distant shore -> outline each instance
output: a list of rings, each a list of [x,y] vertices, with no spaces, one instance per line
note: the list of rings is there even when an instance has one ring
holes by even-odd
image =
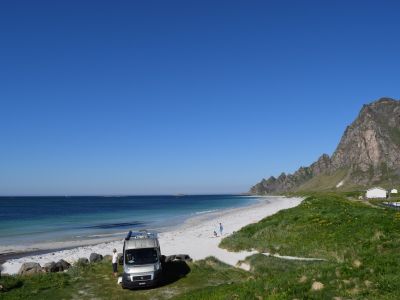
[[[248,224],[256,222],[283,209],[294,207],[301,203],[302,198],[271,197],[263,197],[258,203],[243,207],[227,209],[206,213],[191,217],[182,224],[170,228],[166,231],[159,234],[161,249],[162,253],[166,255],[170,255],[182,253],[188,254],[196,260],[204,258],[208,256],[214,256],[226,263],[234,265],[240,260],[244,259],[249,253],[232,253],[218,247],[221,238],[228,236],[233,232]],[[0,255],[0,264],[3,260],[3,273],[13,274],[17,273],[22,263],[30,261],[38,262],[42,265],[48,262],[63,259],[71,263],[73,263],[81,257],[89,257],[93,252],[105,255],[110,254],[113,248],[117,248],[118,252],[122,252],[122,238],[114,238],[86,241],[79,241],[80,246],[70,242],[49,244],[47,248],[33,249],[6,252]],[[223,223],[224,229],[222,237],[219,235],[218,224]],[[218,232],[218,238],[213,235],[214,230]]]

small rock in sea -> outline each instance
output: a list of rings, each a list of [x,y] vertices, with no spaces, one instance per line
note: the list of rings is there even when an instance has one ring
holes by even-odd
[[[103,260],[103,256],[99,254],[95,253],[91,253],[89,258],[90,262],[90,263],[99,262],[99,261]]]
[[[53,261],[51,262],[49,262],[45,264],[43,268],[45,272],[50,273],[48,272],[54,273],[52,272],[57,272],[56,265],[57,264]]]
[[[314,291],[318,291],[323,289],[324,288],[324,284],[320,282],[316,281],[314,282],[313,282],[312,286],[312,290]]]
[[[44,272],[43,271],[39,263],[31,262],[27,262],[23,263],[18,272],[19,275],[30,275],[40,273]]]
[[[61,272],[66,270],[69,269],[71,265],[67,262],[64,260],[62,259],[58,261],[55,266],[56,270],[56,272]]]

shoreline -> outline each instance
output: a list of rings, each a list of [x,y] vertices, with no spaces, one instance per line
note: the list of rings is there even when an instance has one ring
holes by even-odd
[[[289,198],[277,196],[259,196],[260,200],[256,203],[247,206],[223,209],[190,217],[181,224],[165,228],[166,230],[159,233],[159,237],[162,253],[165,255],[170,255],[183,253],[188,254],[195,260],[202,259],[208,256],[214,256],[224,262],[235,266],[238,262],[253,252],[241,253],[237,253],[229,252],[218,247],[220,240],[243,227],[249,224],[254,223],[283,209],[294,207],[301,203],[302,198]],[[89,257],[92,252],[104,255],[110,254],[113,248],[116,248],[118,252],[122,252],[122,242],[123,238],[115,238],[98,241],[78,241],[86,244],[78,246],[67,241],[63,247],[56,243],[50,244],[54,246],[46,249],[30,249],[26,251],[12,251],[0,254],[0,264],[3,264],[3,274],[16,274],[23,263],[32,261],[40,263],[43,266],[46,262],[57,261],[62,258],[72,264],[81,257]],[[222,222],[224,226],[224,232],[223,236],[213,237],[213,231],[218,229],[219,222]]]
[[[247,195],[246,196],[240,195],[242,199],[249,198],[255,199],[241,204],[218,208],[202,209],[198,211],[186,214],[181,214],[170,219],[156,219],[159,221],[150,220],[146,226],[135,228],[125,226],[113,231],[105,231],[101,232],[97,231],[80,233],[78,232],[70,234],[63,238],[58,235],[43,240],[39,239],[31,242],[4,242],[0,239],[0,264],[4,261],[4,257],[19,257],[36,253],[41,253],[54,251],[58,251],[75,247],[80,247],[94,245],[123,239],[129,230],[139,230],[143,228],[159,233],[173,230],[177,227],[179,227],[189,219],[195,218],[201,216],[217,211],[223,211],[237,208],[246,207],[257,204],[265,196]],[[114,222],[118,222],[117,218]],[[238,195],[231,195],[234,196],[240,196]]]
[[[113,233],[105,235],[99,235],[95,238],[91,238],[75,240],[70,240],[49,242],[35,243],[27,245],[14,245],[0,246],[0,265],[6,261],[11,259],[43,254],[81,247],[90,246],[112,242],[119,241],[125,237],[129,229],[126,231]],[[181,223],[152,228],[147,228],[152,231],[155,231],[159,234],[165,232],[173,231],[182,226],[187,222],[191,220],[197,220],[199,221],[208,219],[216,214],[232,211],[257,205],[266,198],[281,197],[279,196],[264,196],[246,195],[242,197],[255,198],[260,200],[257,202],[248,204],[243,206],[226,208],[206,211],[197,213],[183,218]]]

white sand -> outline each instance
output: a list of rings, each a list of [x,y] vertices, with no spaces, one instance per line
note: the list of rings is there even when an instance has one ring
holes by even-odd
[[[222,237],[213,237],[213,230],[217,231],[219,236],[219,221],[224,225],[223,238],[238,230],[247,224],[254,223],[283,209],[294,207],[301,203],[302,198],[267,197],[259,203],[245,207],[219,211],[195,217],[188,220],[179,227],[173,228],[171,231],[160,233],[159,238],[162,254],[166,255],[181,254],[188,254],[195,260],[203,259],[209,256],[213,256],[221,261],[236,267],[238,262],[255,253],[255,251],[249,252],[229,252],[218,247]],[[17,273],[23,262],[39,262],[43,266],[46,262],[56,261],[63,259],[73,264],[78,258],[83,257],[89,258],[90,254],[94,252],[104,255],[112,254],[112,249],[116,248],[118,252],[122,252],[123,241],[119,240],[117,241],[101,243],[96,245],[84,246],[41,255],[31,256],[10,260],[3,264],[3,273],[13,274]],[[245,263],[240,266],[245,269],[250,268]],[[292,259],[289,256],[284,258]]]

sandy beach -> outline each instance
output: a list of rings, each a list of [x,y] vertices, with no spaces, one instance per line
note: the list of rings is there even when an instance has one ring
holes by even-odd
[[[159,238],[162,254],[166,255],[181,254],[188,254],[195,260],[203,259],[209,256],[213,256],[226,263],[235,266],[242,260],[256,252],[229,252],[218,247],[218,245],[223,237],[228,236],[246,225],[257,222],[266,217],[274,214],[281,210],[297,206],[301,203],[302,198],[268,197],[255,204],[245,207],[223,210],[196,216],[187,220],[186,222],[167,231],[159,233]],[[111,254],[114,247],[118,252],[122,252],[123,241],[118,240],[96,243],[98,244],[75,247],[77,245],[63,245],[64,250],[26,256],[7,260],[3,265],[3,273],[12,274],[16,274],[23,262],[38,262],[43,266],[46,262],[56,261],[63,259],[72,264],[82,257],[88,258],[92,252],[104,255]],[[219,233],[219,225],[220,221],[224,227],[223,236],[221,237]],[[218,238],[213,235],[214,230],[218,232]],[[52,249],[57,249],[59,245],[53,245]],[[241,267],[247,269],[246,264]]]

